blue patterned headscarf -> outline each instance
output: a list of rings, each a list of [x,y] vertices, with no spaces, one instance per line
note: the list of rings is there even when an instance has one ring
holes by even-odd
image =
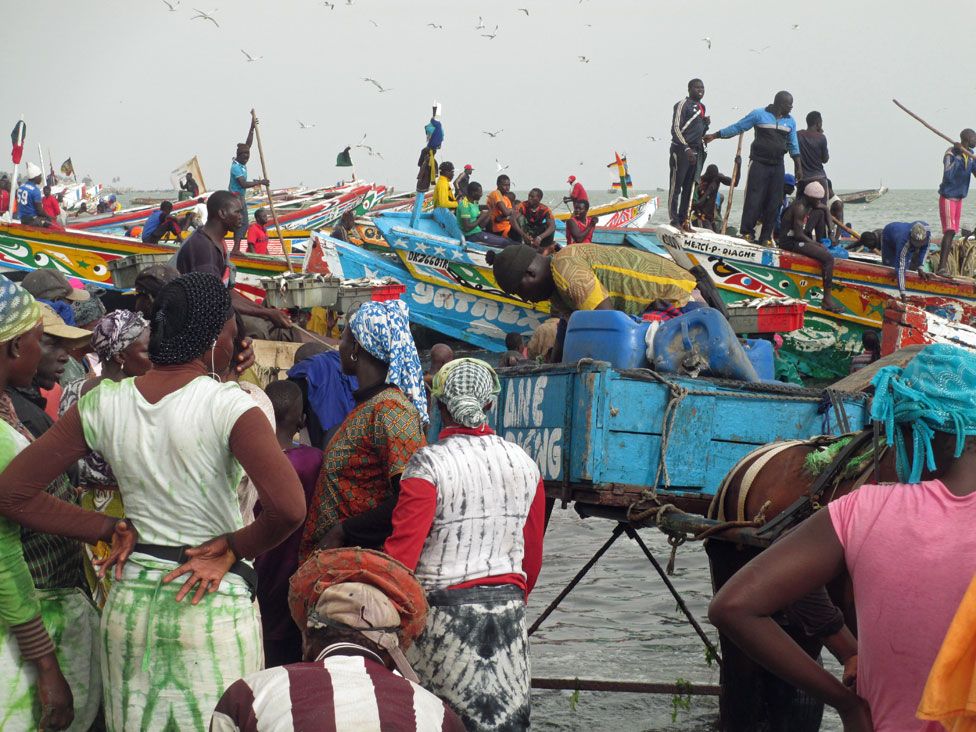
[[[405,303],[397,299],[381,302],[366,302],[350,316],[349,326],[355,339],[368,353],[389,366],[386,382],[396,386],[409,397],[419,412],[425,424],[429,422],[422,370],[418,353],[409,328],[409,312]]]
[[[932,441],[936,431],[952,434],[956,437],[955,458],[961,457],[966,437],[976,435],[976,356],[956,346],[944,345],[930,345],[924,349],[905,367],[890,366],[880,369],[872,381],[876,391],[870,417],[884,424],[888,443],[895,445],[897,471],[900,480],[910,483],[920,483],[923,466],[929,470],[936,470]],[[910,426],[912,435],[912,452],[910,457],[900,425]]]

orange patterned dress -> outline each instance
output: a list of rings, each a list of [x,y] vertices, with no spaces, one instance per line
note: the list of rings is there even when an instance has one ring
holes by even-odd
[[[326,447],[323,465],[308,512],[300,550],[300,561],[304,560],[335,524],[374,508],[392,495],[391,480],[400,474],[415,451],[426,443],[420,415],[408,397],[396,387],[386,385],[379,392],[362,401],[350,412]]]

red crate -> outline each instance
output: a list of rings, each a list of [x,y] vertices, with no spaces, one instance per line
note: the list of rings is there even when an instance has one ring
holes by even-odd
[[[371,296],[371,301],[385,301],[399,299],[406,289],[405,285],[399,284],[393,284],[373,288]]]
[[[785,305],[773,305],[757,308],[748,307],[728,308],[729,321],[736,333],[778,333],[794,331],[803,327],[807,304],[802,302]]]

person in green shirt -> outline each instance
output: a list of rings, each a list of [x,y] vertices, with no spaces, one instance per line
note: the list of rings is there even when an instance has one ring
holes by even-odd
[[[482,184],[475,182],[469,182],[466,188],[467,194],[458,201],[456,212],[457,221],[466,241],[479,243],[495,247],[505,247],[512,243],[510,239],[484,231],[483,228],[489,224],[491,219],[491,211],[486,209],[482,211],[479,203],[483,192]]]
[[[41,619],[41,604],[25,560],[20,539],[20,527],[8,519],[0,517],[0,640],[0,697],[5,729],[66,729],[75,718],[72,692],[61,669],[52,640]],[[43,332],[40,306],[29,293],[6,278],[0,278],[0,384],[0,472],[4,469],[29,442],[29,438],[21,433],[14,409],[6,390],[7,386],[26,387],[30,385],[41,358],[40,338]],[[34,666],[35,682],[30,682],[29,666]],[[17,644],[5,642],[6,635],[12,635]]]

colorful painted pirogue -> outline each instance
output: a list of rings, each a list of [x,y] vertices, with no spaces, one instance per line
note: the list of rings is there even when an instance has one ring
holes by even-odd
[[[706,270],[727,302],[745,298],[788,297],[806,300],[808,304],[804,328],[784,335],[784,350],[795,358],[802,373],[819,380],[833,380],[849,373],[850,359],[862,350],[861,338],[865,330],[881,330],[886,302],[899,296],[892,268],[881,265],[877,257],[860,259],[836,259],[834,269],[833,296],[843,307],[843,312],[835,314],[821,309],[822,285],[819,264],[812,259],[775,248],[768,248],[700,229],[688,234],[670,226],[658,226],[647,230],[663,243],[681,249]],[[976,282],[970,279],[931,278],[925,281],[912,271],[906,275],[908,301],[947,320],[969,324],[976,323]]]

